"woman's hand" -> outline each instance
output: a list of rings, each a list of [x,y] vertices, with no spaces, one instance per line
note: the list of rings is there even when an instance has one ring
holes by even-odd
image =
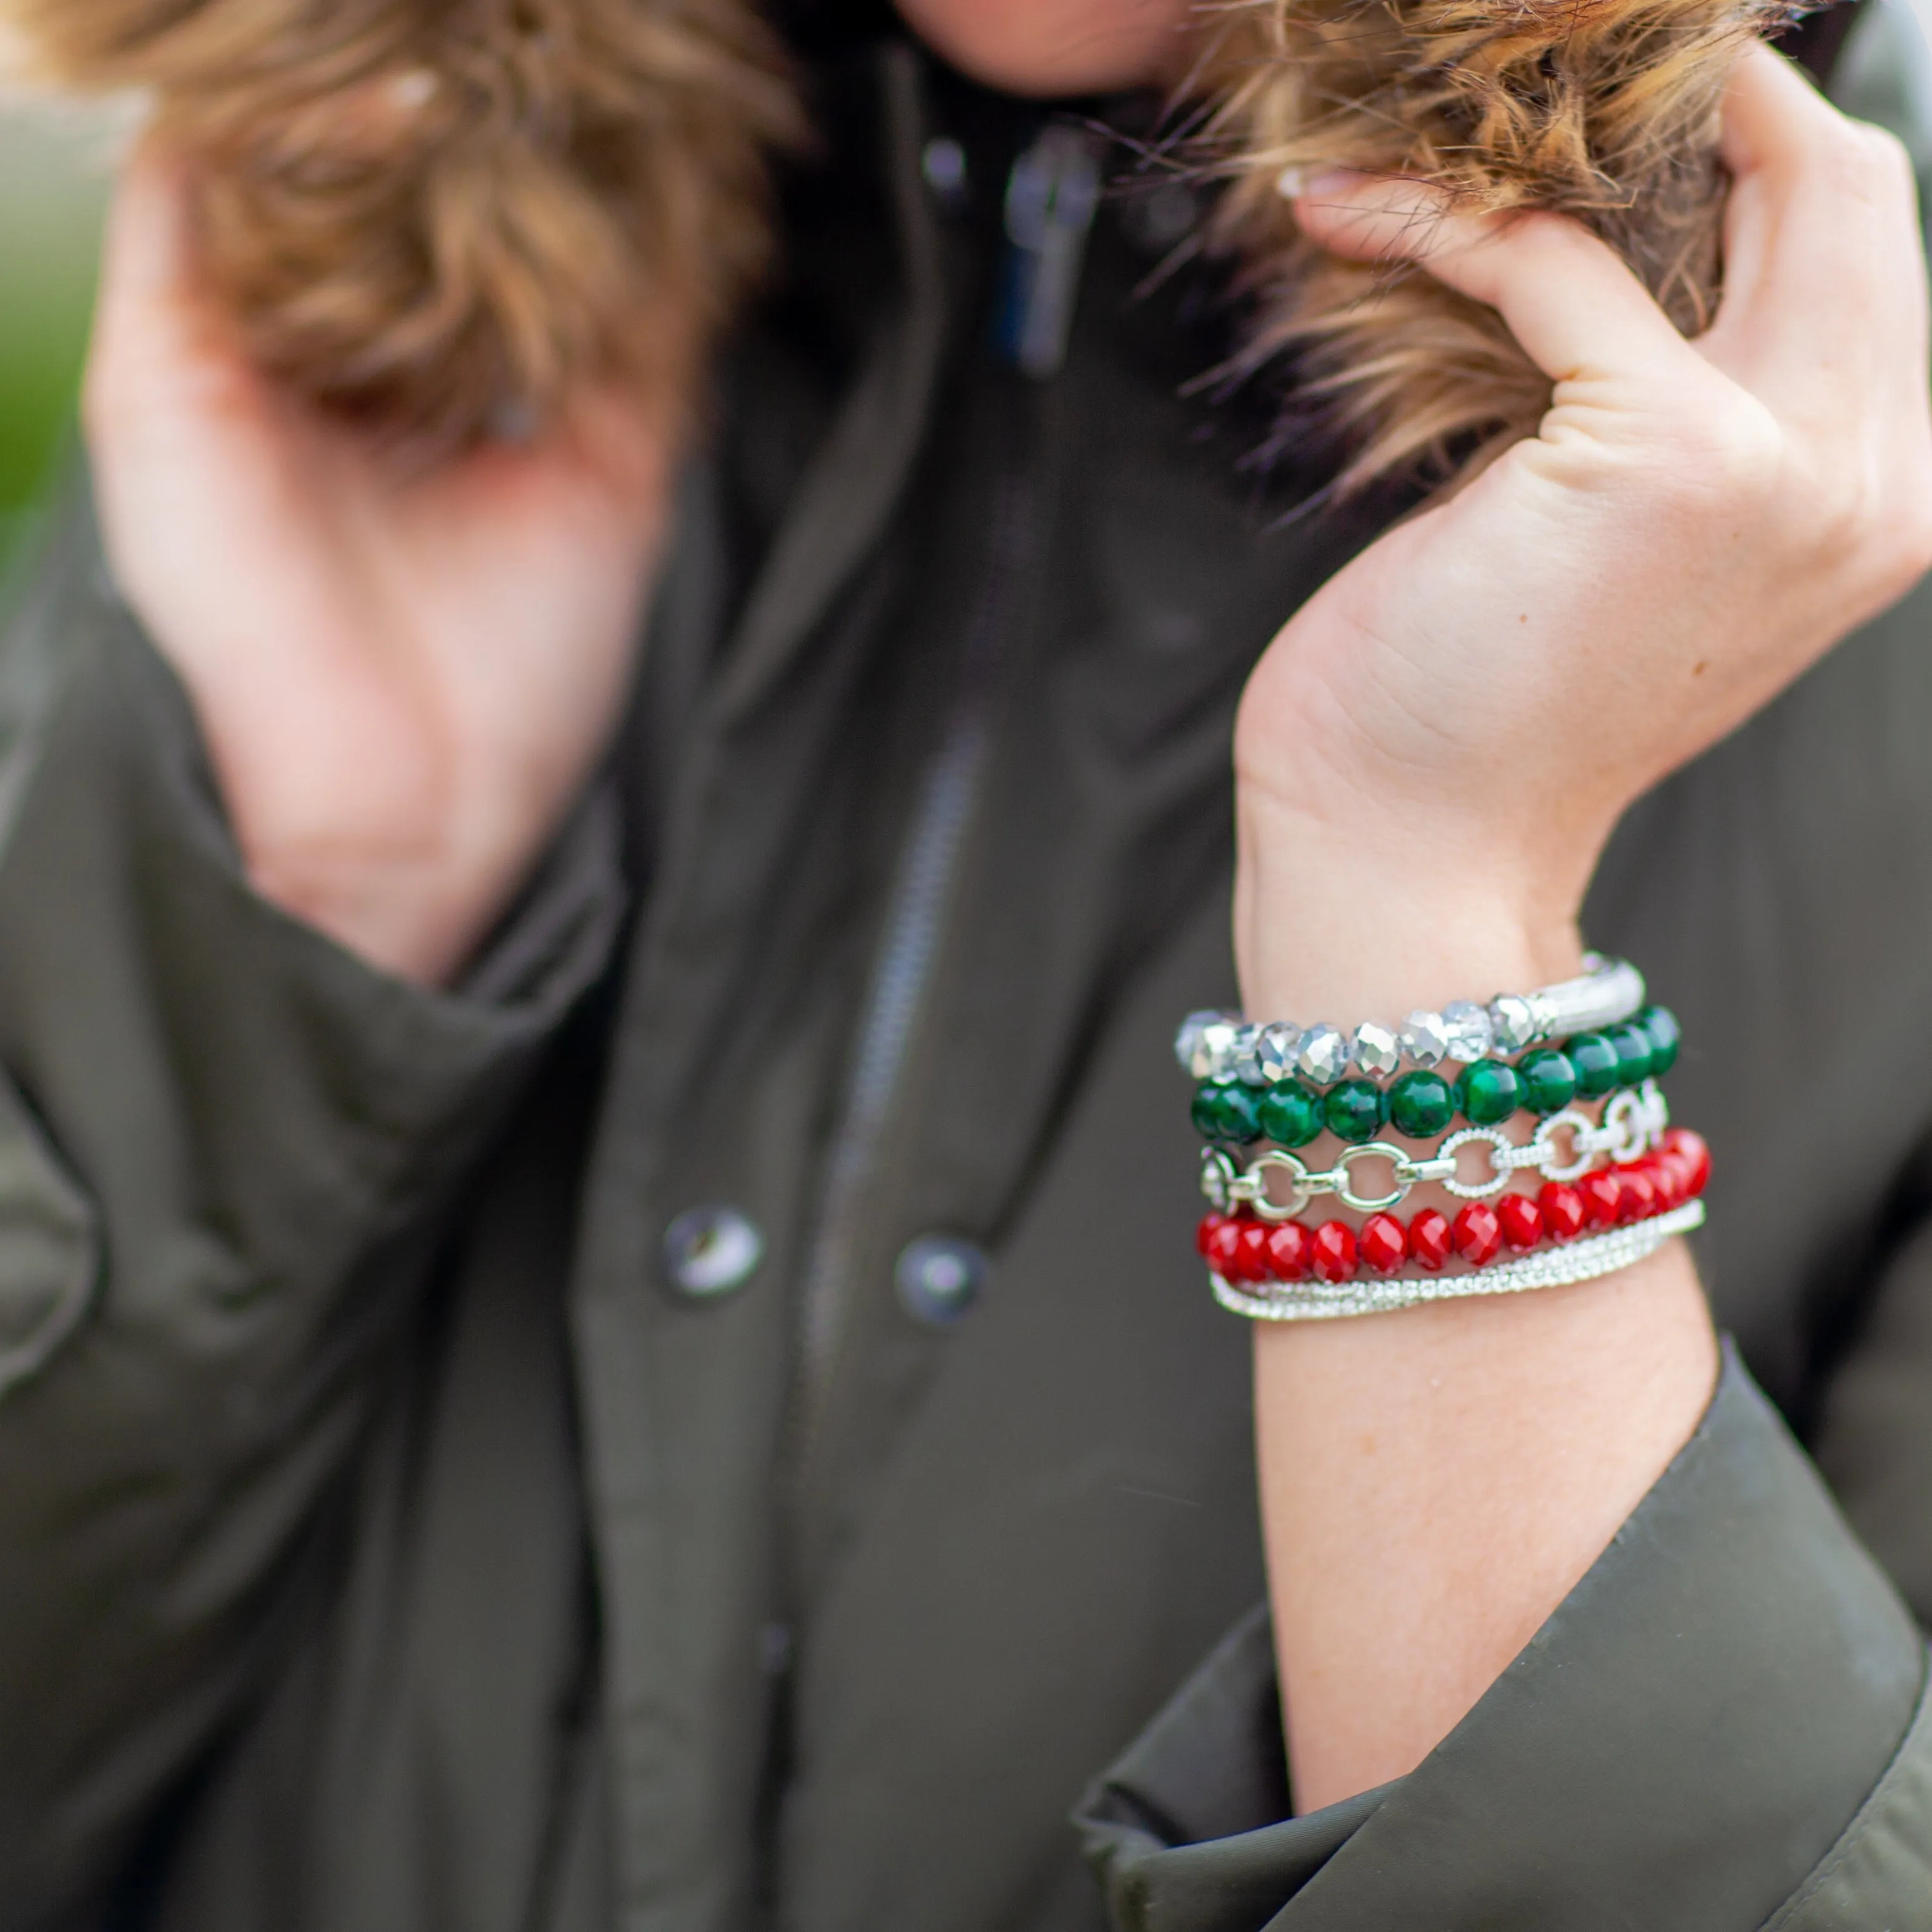
[[[1449,284],[1497,308],[1556,387],[1540,435],[1514,448],[1462,494],[1389,532],[1324,588],[1280,635],[1252,676],[1239,716],[1237,948],[1247,1011],[1257,1017],[1356,1022],[1529,986],[1577,969],[1577,909],[1604,842],[1631,800],[1747,716],[1932,564],[1932,431],[1925,279],[1910,166],[1896,142],[1843,119],[1774,54],[1754,50],[1735,77],[1723,137],[1732,176],[1722,312],[1702,340],[1687,344],[1610,250],[1564,220],[1466,218],[1414,186],[1353,178],[1314,184],[1298,210],[1310,233],[1352,255],[1416,259]],[[1694,1274],[1680,1244],[1604,1282],[1341,1322],[1258,1326],[1256,1361],[1260,1472],[1297,1804],[1310,1809],[1406,1772],[1448,1732],[1569,1591],[1692,1430],[1712,1389],[1714,1343]]]
[[[111,220],[85,410],[110,559],[123,592],[185,682],[197,710],[250,876],[262,893],[382,968],[430,983],[452,975],[500,914],[574,797],[610,732],[632,668],[642,602],[664,525],[671,436],[632,404],[605,398],[544,443],[489,448],[406,482],[347,430],[316,418],[256,376],[197,284],[176,181],[164,160],[144,153],[125,172]]]
[[[1330,582],[1283,631],[1249,685],[1236,741],[1244,856],[1238,942],[1252,1011],[1381,1013],[1387,994],[1362,977],[1361,947],[1347,945],[1348,977],[1311,988],[1310,910],[1346,913],[1352,932],[1377,896],[1399,901],[1380,952],[1418,1002],[1482,992],[1441,949],[1444,928],[1520,933],[1516,978],[1574,965],[1571,924],[1604,842],[1631,801],[1754,712],[1847,632],[1903,593],[1932,561],[1932,448],[1925,282],[1910,163],[1895,140],[1840,116],[1781,58],[1760,48],[1742,64],[1727,105],[1723,148],[1732,176],[1722,311],[1702,340],[1687,343],[1611,250],[1565,219],[1462,217],[1415,187],[1347,176],[1312,184],[1297,210],[1304,228],[1330,248],[1360,257],[1414,260],[1455,289],[1497,308],[1556,388],[1540,436],[1516,446],[1462,494],[1391,532]]]

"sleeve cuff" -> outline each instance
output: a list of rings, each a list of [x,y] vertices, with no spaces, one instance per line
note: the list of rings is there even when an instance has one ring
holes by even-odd
[[[90,538],[77,518],[42,596],[16,620],[0,657],[0,1067],[66,1172],[99,1211],[106,1247],[121,1273],[166,1249],[159,1231],[219,1226],[223,1273],[319,1287],[368,1240],[434,1197],[484,1142],[581,997],[608,970],[626,908],[616,802],[607,786],[588,796],[458,986],[437,991],[388,976],[260,896],[246,878],[186,692],[130,615],[89,568]],[[36,1304],[3,1327],[25,1373],[38,1370],[71,1324],[66,1297],[51,1314]]]
[[[1916,1722],[1926,1678],[1922,1641],[1888,1582],[1850,1534],[1816,1474],[1728,1346],[1719,1387],[1699,1430],[1574,1591],[1451,1735],[1409,1776],[1307,1817],[1288,1818],[1271,1647],[1264,1615],[1252,1616],[1088,1795],[1076,1818],[1121,1932],[1248,1932],[1418,1925],[1458,1929],[1646,1927],[1647,1932],[1753,1932],[1805,1892],[1854,1838],[1892,1874],[1932,1845],[1932,1723]],[[1816,1918],[1818,1928],[1901,1923],[1882,1916]]]
[[[592,787],[570,814],[518,895],[451,987],[440,991],[396,980],[258,895],[248,882],[188,692],[118,596],[103,589],[110,607],[104,632],[106,680],[118,691],[128,744],[146,744],[146,778],[135,778],[154,807],[177,822],[173,849],[223,875],[266,926],[285,928],[295,949],[338,959],[346,978],[358,977],[427,1006],[500,1008],[508,1019],[518,1008],[542,1012],[574,998],[607,961],[625,904],[615,787],[606,778]]]

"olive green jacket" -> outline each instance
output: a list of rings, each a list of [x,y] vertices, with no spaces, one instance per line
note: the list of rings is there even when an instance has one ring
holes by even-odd
[[[50,532],[0,655],[0,1924],[14,1932],[1076,1932],[1080,1928],[1732,1932],[1932,1926],[1932,1720],[1922,1714],[1932,1537],[1932,599],[1915,597],[1630,815],[1592,900],[1592,937],[1641,961],[1687,1029],[1672,1102],[1716,1150],[1706,1276],[1738,1350],[1702,1429],[1585,1580],[1456,1731],[1408,1778],[1306,1818],[1291,1815],[1261,1600],[1244,1326],[1212,1306],[1191,1249],[1196,1150],[1167,1042],[1182,1012],[1230,999],[1228,725],[1247,667],[1294,604],[1373,530],[1298,504],[1310,478],[1242,466],[1255,422],[1187,385],[1223,346],[1204,272],[1153,275],[1188,218],[1171,197],[1110,202],[1088,237],[1069,341],[1022,374],[986,346],[990,315],[1040,316],[1001,244],[1001,187],[1040,117],[928,71],[904,49],[856,47],[822,63],[826,150],[790,188],[790,275],[734,348],[620,745],[530,886],[458,987],[437,994],[387,980],[262,902],[245,884],[184,696],[113,591],[82,500]]]

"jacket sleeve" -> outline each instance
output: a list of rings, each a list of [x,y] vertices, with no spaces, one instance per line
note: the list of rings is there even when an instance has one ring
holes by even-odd
[[[1850,1532],[1809,1462],[1730,1349],[1718,1390],[1700,1430],[1583,1580],[1454,1732],[1409,1776],[1319,1813],[1288,1817],[1268,1628],[1257,1612],[1084,1798],[1078,1820],[1121,1932],[1360,1932],[1426,1924],[1434,1932],[1876,1932],[1932,1923],[1932,1731],[1922,1637],[1892,1586]]]
[[[68,518],[0,634],[0,1891],[8,1926],[61,1924],[103,1885],[251,1694],[279,1640],[292,1578],[326,1556],[327,1499],[356,1447],[384,1348],[426,1276],[448,1201],[555,1030],[609,957],[621,908],[614,813],[592,800],[460,988],[444,994],[379,974],[254,895],[244,880],[183,692],[110,589],[85,510]]]

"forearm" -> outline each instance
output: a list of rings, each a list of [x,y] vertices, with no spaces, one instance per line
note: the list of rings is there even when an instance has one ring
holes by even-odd
[[[1680,1243],[1620,1275],[1571,1288],[1457,1300],[1388,1315],[1332,1322],[1258,1324],[1256,1361],[1259,1471],[1277,1646],[1298,1808],[1310,1810],[1410,1771],[1442,1740],[1563,1599],[1695,1428],[1716,1376],[1715,1340],[1688,1253]],[[1552,837],[1536,877],[1457,862],[1458,840],[1389,824],[1350,837],[1348,813],[1288,822],[1250,797],[1244,810],[1240,957],[1246,1010],[1256,1018],[1328,1016],[1343,1024],[1566,977],[1581,952],[1564,908],[1577,872]]]
[[[1525,1295],[1475,1299],[1348,1322],[1271,1326],[1257,1336],[1256,1366],[1260,1471],[1278,1651],[1298,1809],[1317,1808],[1413,1769],[1470,1708],[1594,1561],[1694,1427],[1715,1377],[1714,1341],[1688,1258],[1678,1246],[1610,1280]]]

